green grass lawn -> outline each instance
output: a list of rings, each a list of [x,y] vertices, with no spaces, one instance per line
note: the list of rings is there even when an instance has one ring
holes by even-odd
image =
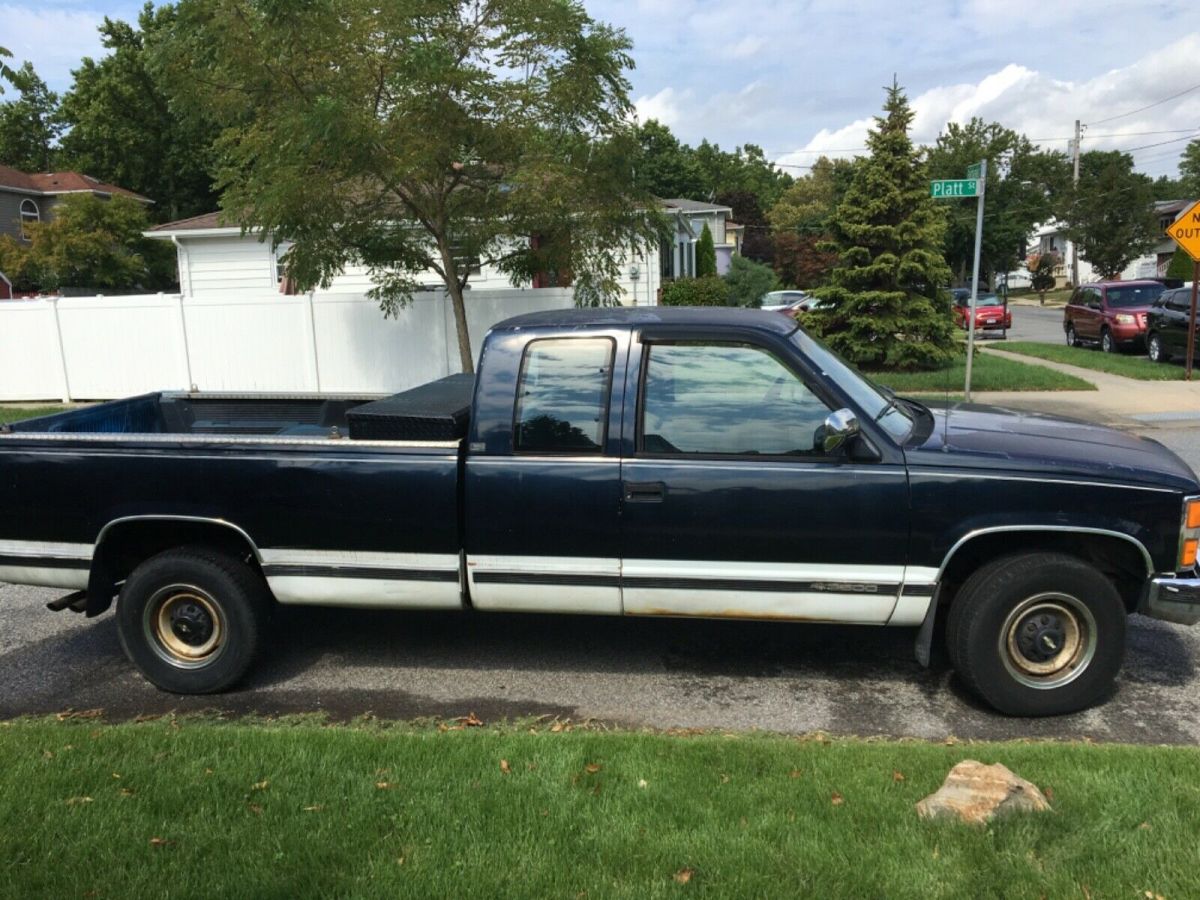
[[[1091,348],[1082,348],[1026,341],[1016,342],[1009,341],[989,344],[989,348],[1054,361],[1140,380],[1154,381],[1169,380],[1182,380],[1184,376],[1184,367],[1177,363],[1154,363],[1143,355],[1116,353],[1107,354]]]
[[[61,406],[31,407],[0,406],[0,423],[12,422],[65,411],[68,407]]]
[[[683,897],[1143,897],[1147,891],[1175,899],[1200,894],[1196,836],[1200,831],[1200,749],[1046,743],[960,744],[804,739],[779,736],[723,734],[681,735],[583,730],[552,733],[547,725],[466,728],[236,724],[169,719],[119,725],[27,720],[0,724],[0,894],[15,897]],[[949,768],[964,757],[1003,763],[1049,792],[1054,812],[976,827],[919,821],[913,804],[938,787]]]
[[[1050,391],[1095,390],[1095,386],[1081,379],[1039,366],[981,354],[976,355],[973,366],[972,379],[972,391]],[[962,393],[965,375],[965,357],[946,369],[928,372],[878,372],[868,373],[873,380],[900,393]]]

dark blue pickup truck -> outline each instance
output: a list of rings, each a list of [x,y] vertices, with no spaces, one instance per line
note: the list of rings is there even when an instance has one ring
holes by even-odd
[[[871,384],[782,314],[755,311],[651,308],[537,313],[500,323],[485,338],[477,378],[459,376],[392,398],[152,394],[11,425],[0,436],[0,580],[75,590],[50,606],[99,615],[115,601],[120,638],[129,658],[159,688],[186,693],[222,691],[247,672],[274,604],[641,616],[687,616],[917,627],[917,657],[927,663],[936,624],[944,627],[949,659],[969,687],[1002,712],[1037,715],[1079,710],[1109,693],[1123,661],[1127,615],[1137,612],[1189,625],[1199,620],[1200,483],[1185,464],[1158,443],[1088,424],[975,406],[929,407]]]

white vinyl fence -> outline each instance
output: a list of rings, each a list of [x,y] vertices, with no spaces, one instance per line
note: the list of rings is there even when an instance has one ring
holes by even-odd
[[[0,301],[0,401],[105,400],[160,390],[281,392],[392,393],[461,370],[451,303],[443,292],[420,293],[397,317],[385,319],[376,302],[361,294],[318,293],[288,297],[274,292],[215,298],[157,295]],[[496,322],[525,312],[572,307],[574,302],[571,288],[560,289],[469,291],[466,300],[472,351],[477,360],[484,333]]]

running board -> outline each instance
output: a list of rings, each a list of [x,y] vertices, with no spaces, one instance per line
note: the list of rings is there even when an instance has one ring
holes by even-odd
[[[69,608],[72,612],[80,613],[84,612],[86,608],[88,595],[86,591],[77,591],[45,604],[50,611],[59,612]]]

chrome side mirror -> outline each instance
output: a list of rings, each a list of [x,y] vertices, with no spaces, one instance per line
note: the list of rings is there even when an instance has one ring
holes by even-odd
[[[830,454],[845,446],[849,441],[860,433],[859,423],[853,412],[845,407],[829,414],[825,420],[824,427],[823,448],[825,453]]]

